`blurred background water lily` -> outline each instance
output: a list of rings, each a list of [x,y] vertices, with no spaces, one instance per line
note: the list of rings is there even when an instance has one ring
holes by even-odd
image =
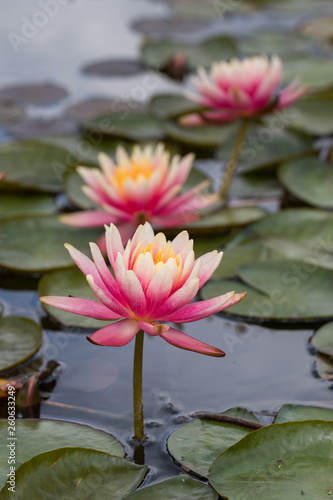
[[[78,171],[86,183],[83,189],[85,193],[99,208],[98,210],[86,211],[63,215],[61,219],[64,223],[77,226],[94,227],[112,223],[116,223],[124,242],[133,236],[135,230],[139,224],[147,221],[158,227],[174,227],[186,224],[199,218],[199,211],[214,204],[219,197],[215,194],[205,193],[210,181],[205,181],[184,193],[180,193],[193,166],[194,154],[188,154],[183,157],[176,155],[171,158],[169,153],[165,149],[163,144],[158,144],[155,148],[148,146],[144,147],[134,146],[131,156],[119,145],[116,152],[116,164],[110,157],[103,153],[99,155],[100,169],[83,167],[79,167]],[[104,251],[105,247],[104,239],[99,244]]]

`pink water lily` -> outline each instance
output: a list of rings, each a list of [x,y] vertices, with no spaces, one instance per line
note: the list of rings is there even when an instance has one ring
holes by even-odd
[[[246,293],[236,293],[232,292],[204,301],[191,303],[198,291],[211,276],[221,261],[222,254],[215,251],[206,254],[195,260],[192,241],[186,231],[181,232],[171,241],[167,241],[163,232],[155,235],[150,224],[146,223],[138,227],[133,237],[124,248],[119,231],[114,225],[106,226],[106,241],[108,258],[114,272],[114,276],[110,271],[96,243],[91,243],[92,260],[70,245],[66,246],[76,264],[86,276],[89,285],[99,301],[70,297],[41,297],[42,302],[66,311],[101,320],[119,320],[95,332],[89,339],[93,343],[106,346],[122,346],[129,343],[141,329],[150,336],[159,336],[171,344],[179,348],[217,357],[224,356],[223,351],[199,341],[172,327],[163,322],[185,323],[200,320],[234,305],[245,297]]]
[[[271,62],[266,56],[247,58],[242,60],[234,59],[229,62],[224,61],[213,64],[209,72],[200,67],[197,75],[190,78],[195,90],[187,92],[187,97],[208,109],[198,113],[192,113],[181,118],[182,123],[189,126],[201,125],[211,121],[215,123],[235,121],[239,118],[246,118],[266,112],[280,110],[291,104],[304,94],[307,90],[305,86],[300,86],[296,79],[286,87],[280,90],[282,79],[282,63],[279,57],[273,55]]]
[[[97,227],[105,224],[116,223],[124,242],[130,238],[139,224],[147,221],[158,227],[175,227],[199,219],[198,211],[215,203],[217,199],[217,194],[202,194],[209,182],[205,181],[184,193],[180,192],[192,168],[194,155],[189,154],[182,158],[177,155],[171,158],[169,153],[165,151],[163,144],[159,144],[154,150],[150,145],[143,148],[134,146],[131,156],[122,147],[118,147],[116,153],[116,164],[105,153],[100,153],[99,160],[101,169],[81,167],[77,168],[79,173],[86,183],[83,189],[84,193],[98,206],[98,210],[86,211],[61,216],[62,222],[76,226]]]

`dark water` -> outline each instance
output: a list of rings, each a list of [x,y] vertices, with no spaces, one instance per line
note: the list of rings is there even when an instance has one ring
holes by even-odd
[[[257,412],[273,412],[283,403],[313,404],[333,407],[331,385],[313,377],[311,369],[314,358],[307,350],[307,342],[312,330],[276,330],[228,321],[221,317],[214,317],[192,324],[184,325],[184,331],[226,351],[226,358],[216,359],[174,348],[159,338],[146,338],[144,353],[144,406],[146,430],[149,436],[146,446],[146,461],[151,468],[150,480],[176,475],[178,470],[165,452],[165,439],[170,432],[184,417],[196,410],[209,410],[220,411],[233,406],[242,406]],[[70,95],[59,105],[29,108],[32,115],[56,118],[68,104],[93,96],[133,98],[137,87],[143,88],[147,95],[178,87],[160,75],[154,75],[154,88],[146,89],[143,82],[144,74],[126,78],[112,78],[86,77],[79,70],[87,62],[118,56],[132,57],[137,54],[141,36],[129,30],[129,23],[141,17],[163,16],[168,10],[164,3],[133,0],[74,1],[59,7],[59,12],[26,43],[20,45],[16,54],[8,37],[9,32],[21,33],[26,18],[31,20],[40,7],[39,2],[31,0],[17,3],[0,0],[0,6],[6,15],[0,17],[0,32],[2,36],[0,86],[16,83],[47,81],[58,83],[68,88]],[[45,359],[57,359],[61,364],[61,372],[51,398],[41,406],[41,417],[66,419],[89,424],[112,433],[127,446],[127,452],[131,457],[132,413],[132,362],[134,343],[121,348],[103,348],[91,345],[84,339],[87,333],[73,329],[59,330],[43,320],[49,327],[45,329],[45,342],[41,352]],[[5,305],[5,314],[15,314],[29,317],[38,321],[44,315],[35,291],[37,280],[7,276],[1,280],[0,299]],[[239,30],[272,25],[294,26],[297,16],[282,19],[274,14],[256,14],[251,25],[246,19],[230,21],[225,30]],[[8,137],[2,132],[3,141]]]

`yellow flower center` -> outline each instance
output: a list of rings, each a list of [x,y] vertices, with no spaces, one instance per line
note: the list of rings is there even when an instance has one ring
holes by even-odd
[[[176,256],[173,248],[171,244],[168,244],[164,247],[159,249],[154,258],[154,255],[153,245],[151,243],[146,246],[142,253],[145,254],[148,252],[152,254],[153,259],[155,265],[161,264],[159,263],[165,264],[169,258],[173,258],[175,261],[177,265],[177,267],[181,267],[182,263],[180,253]]]
[[[126,179],[130,178],[133,182],[137,182],[140,176],[144,177],[146,179],[150,178],[154,171],[153,165],[149,159],[145,159],[145,160],[139,163],[132,159],[130,161],[130,165],[122,166],[116,166],[113,175],[113,179],[118,186],[122,188],[126,180]]]

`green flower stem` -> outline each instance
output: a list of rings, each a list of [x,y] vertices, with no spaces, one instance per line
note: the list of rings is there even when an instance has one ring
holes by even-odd
[[[248,119],[243,119],[239,130],[233,150],[230,159],[227,164],[226,170],[220,190],[219,194],[221,199],[224,201],[226,201],[228,189],[233,175],[234,170],[236,166],[242,144],[244,140],[248,125]]]
[[[142,394],[142,375],[143,355],[143,351],[144,333],[141,329],[136,335],[134,355],[133,376],[133,404],[134,426],[134,438],[142,441],[144,438],[143,411]]]

